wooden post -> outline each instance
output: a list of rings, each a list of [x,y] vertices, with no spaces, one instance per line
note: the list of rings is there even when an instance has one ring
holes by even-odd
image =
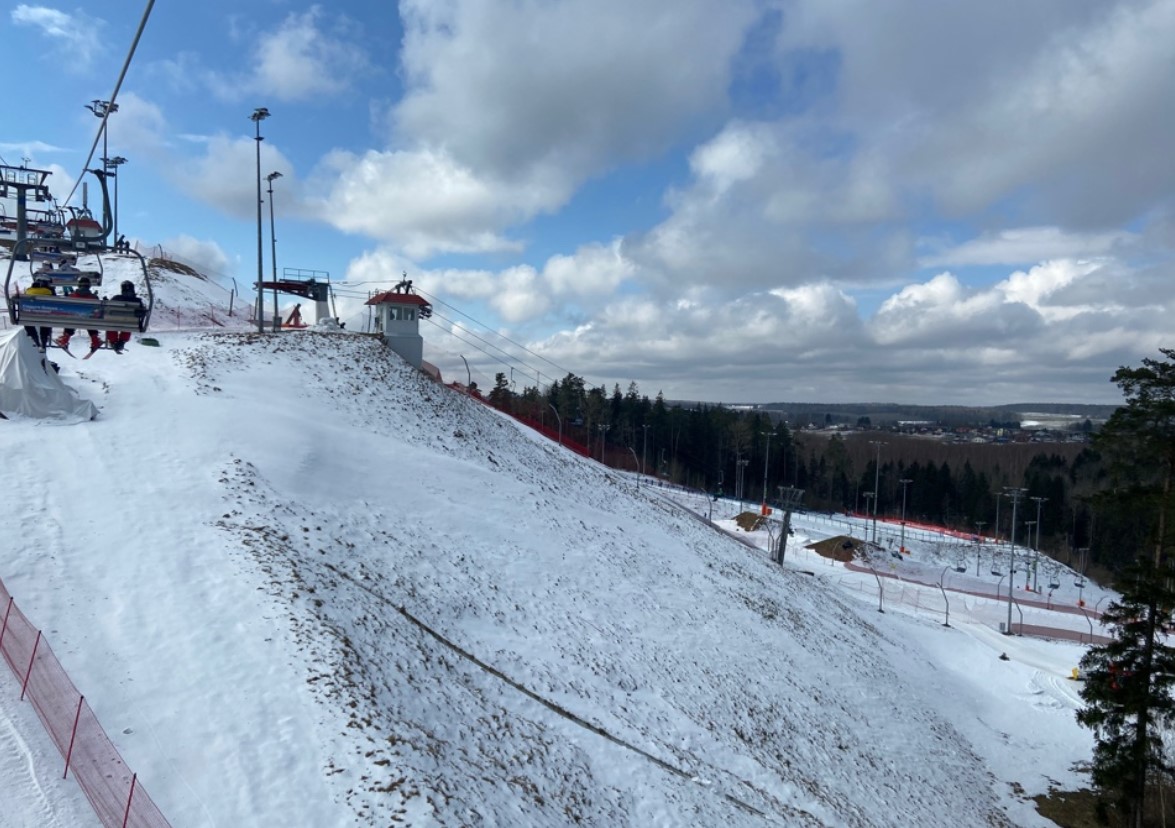
[[[29,662],[29,665],[24,679],[22,685],[22,689],[20,699],[23,701],[33,665],[41,636],[41,631],[38,630],[37,635]]]
[[[124,818],[122,824],[122,828],[125,828],[128,823],[130,810],[138,774],[133,774],[125,813],[124,814]]]
[[[14,599],[11,595],[5,614],[3,624],[0,628],[0,652],[3,648],[3,641],[10,613],[14,603]]]
[[[71,737],[66,757],[65,770],[63,775],[63,779],[67,778],[73,748],[75,740],[78,723],[80,719],[80,713],[84,699],[80,694],[75,716],[75,720],[71,734]]]

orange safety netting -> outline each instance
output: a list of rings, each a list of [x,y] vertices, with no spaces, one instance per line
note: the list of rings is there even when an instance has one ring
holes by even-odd
[[[64,774],[73,776],[91,804],[104,828],[171,828],[166,819],[122,759],[83,697],[77,690],[42,635],[28,620],[0,580],[0,653],[21,686],[21,698],[28,699],[62,756]]]

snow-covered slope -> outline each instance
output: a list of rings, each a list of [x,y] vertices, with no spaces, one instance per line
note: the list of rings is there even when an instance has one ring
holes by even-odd
[[[0,559],[0,576],[54,649],[151,795],[175,826],[519,825],[718,825],[973,826],[1045,824],[1011,794],[973,747],[980,727],[950,721],[965,683],[927,654],[951,650],[951,629],[875,611],[798,569],[782,569],[631,480],[519,431],[514,422],[421,376],[370,336],[309,331],[274,335],[174,332],[152,331],[161,344],[62,365],[72,384],[101,408],[97,421],[67,428],[17,420],[0,427],[5,522],[16,541]],[[51,765],[34,774],[53,794],[27,806],[42,825],[79,825],[79,796]],[[19,687],[0,675],[0,708],[38,766],[54,757],[15,700]]]

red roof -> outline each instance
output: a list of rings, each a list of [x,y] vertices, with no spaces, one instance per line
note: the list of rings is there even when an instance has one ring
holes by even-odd
[[[392,303],[404,305],[414,305],[423,306],[431,304],[422,297],[413,293],[406,293],[391,291],[386,291],[375,295],[364,304],[367,305],[376,305],[386,303]]]

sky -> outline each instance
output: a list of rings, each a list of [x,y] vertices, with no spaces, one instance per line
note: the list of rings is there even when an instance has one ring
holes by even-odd
[[[207,2],[155,6],[121,88],[109,127],[109,153],[127,158],[119,179],[119,229],[137,243],[186,258],[250,295],[258,271],[256,106],[272,113],[260,126],[260,173],[281,172],[272,185],[278,267],[330,273],[344,319],[362,325],[364,297],[408,275],[437,310],[426,331],[425,356],[447,375],[463,374],[465,356],[483,387],[505,372],[524,387],[574,373],[593,385],[710,402],[1119,403],[1111,374],[1167,347],[1175,264],[1175,102],[1167,91],[1175,69],[1175,0],[1049,0],[960,4],[905,0],[882,4],[854,0],[535,0],[320,4]],[[84,104],[111,98],[143,11],[134,4],[100,0],[65,6],[5,2],[0,27],[4,69],[31,78],[26,103],[0,130],[0,157],[54,170],[53,191],[63,199],[76,181],[99,125]],[[263,192],[262,273],[272,272],[268,192]]]
[[[999,635],[1007,601],[957,592],[1007,593],[1007,578],[991,576],[969,574],[975,544],[908,530],[906,560],[881,554],[872,563],[887,579],[880,613],[874,575],[845,569],[804,549],[812,541],[866,529],[823,514],[798,515],[783,568],[767,560],[768,532],[736,529],[737,503],[665,489],[575,455],[487,407],[432,383],[368,337],[311,331],[275,336],[196,328],[178,311],[216,302],[218,289],[190,277],[163,273],[153,281],[158,300],[150,348],[136,335],[122,356],[103,350],[85,362],[51,349],[65,393],[96,404],[98,418],[10,416],[0,431],[0,484],[22,496],[4,498],[0,513],[18,539],[0,558],[0,580],[60,660],[145,790],[175,828],[251,825],[488,825],[590,825],[1046,826],[1026,797],[1086,782],[1074,765],[1090,756],[1092,736],[1075,723],[1079,686],[1068,678],[1084,652],[1080,644]],[[0,792],[10,824],[82,828],[96,823],[11,673],[0,663]],[[1079,594],[1067,569],[1051,594],[1042,569],[1040,596],[1016,586],[1026,622],[1070,630],[1103,629],[1072,610],[1079,595],[1095,610],[1107,594],[1090,584]],[[38,360],[21,331],[3,334],[0,351]],[[913,584],[918,578],[950,589],[950,628],[938,587]],[[892,550],[898,529],[882,522],[877,537]],[[111,261],[110,276],[135,278],[126,261]],[[1034,609],[1030,597],[1071,611]]]

